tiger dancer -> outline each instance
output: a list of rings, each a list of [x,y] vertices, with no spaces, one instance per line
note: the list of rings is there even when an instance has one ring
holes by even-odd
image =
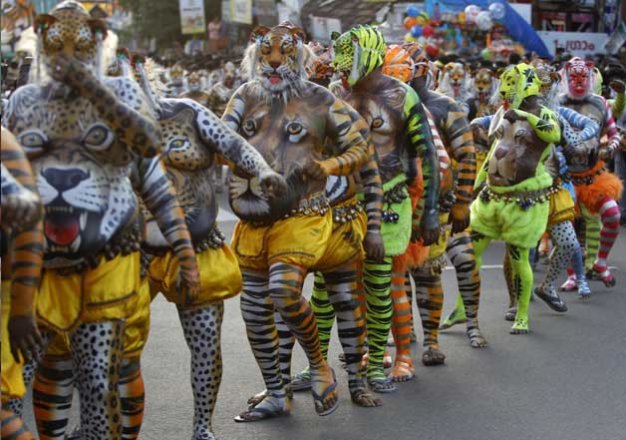
[[[385,376],[383,365],[384,349],[390,329],[392,316],[391,282],[393,257],[404,254],[415,228],[414,238],[422,238],[426,246],[438,241],[439,225],[437,203],[439,195],[439,178],[437,152],[417,94],[409,86],[394,78],[384,75],[381,70],[385,53],[385,43],[382,35],[376,28],[369,26],[359,26],[341,35],[333,34],[333,66],[340,76],[343,98],[359,112],[370,126],[371,138],[378,156],[378,165],[382,180],[385,200],[381,232],[385,248],[385,259],[381,262],[366,259],[364,265],[364,282],[367,307],[368,357],[367,375],[370,388],[376,392],[390,392],[396,389],[392,381]],[[422,159],[424,193],[414,213],[407,189],[418,177],[417,157]]]
[[[86,438],[121,438],[121,422],[118,386],[124,321],[135,308],[140,297],[138,205],[127,177],[134,155],[153,158],[158,152],[159,131],[143,94],[136,84],[123,78],[101,79],[98,54],[106,33],[106,25],[100,20],[92,19],[82,5],[74,1],[59,3],[49,14],[38,15],[35,22],[42,49],[37,62],[51,77],[43,82],[20,87],[10,98],[6,119],[30,159],[37,176],[37,185],[45,207],[44,226],[45,241],[44,268],[38,293],[37,318],[48,342],[54,332],[69,335],[81,404],[81,422]],[[85,344],[94,337],[99,344]],[[193,278],[183,280],[193,285]]]
[[[229,195],[231,207],[240,220],[235,229],[232,244],[242,269],[244,289],[241,299],[241,310],[246,326],[248,339],[264,379],[268,396],[235,418],[239,422],[248,422],[289,413],[291,400],[287,394],[279,366],[278,337],[273,315],[274,307],[298,340],[308,357],[312,378],[312,391],[316,412],[320,415],[328,415],[336,409],[338,404],[335,375],[321,353],[316,321],[308,303],[302,296],[302,285],[307,272],[319,263],[325,252],[332,230],[332,213],[324,191],[326,179],[331,175],[351,175],[367,161],[367,127],[357,113],[325,89],[306,80],[305,64],[310,58],[308,49],[304,45],[302,30],[287,22],[271,28],[261,27],[255,29],[243,61],[251,80],[239,88],[232,97],[222,118],[227,125],[241,133],[263,156],[274,170],[286,178],[289,188],[278,200],[259,190],[258,179],[235,172],[230,176]]]

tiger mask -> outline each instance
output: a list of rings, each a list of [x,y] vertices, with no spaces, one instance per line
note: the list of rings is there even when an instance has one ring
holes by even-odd
[[[311,60],[312,56],[310,49],[304,45],[304,32],[286,21],[270,29],[263,26],[258,27],[251,33],[251,44],[246,51],[242,65],[252,80],[256,80],[263,90],[270,95],[288,99],[292,95],[297,94],[302,82],[306,77],[305,65]]]

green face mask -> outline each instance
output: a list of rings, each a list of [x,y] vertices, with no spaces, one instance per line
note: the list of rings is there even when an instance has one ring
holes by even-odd
[[[377,68],[383,65],[384,56],[386,48],[383,36],[376,28],[369,26],[358,26],[343,34],[333,33],[331,37],[334,41],[333,46],[333,59],[332,64],[335,70],[341,73],[350,86],[353,86],[360,80]]]
[[[518,109],[525,98],[539,94],[541,84],[537,75],[533,67],[527,64],[523,63],[507,68],[501,76],[500,81],[499,94],[502,100],[508,102],[511,108]]]

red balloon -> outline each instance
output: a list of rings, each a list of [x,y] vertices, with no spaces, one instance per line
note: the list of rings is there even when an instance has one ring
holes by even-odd
[[[425,49],[427,54],[431,59],[437,57],[439,53],[439,47],[436,45],[432,44],[428,44]]]
[[[427,38],[433,36],[435,32],[435,29],[429,25],[427,25],[423,27],[422,31],[422,35]]]

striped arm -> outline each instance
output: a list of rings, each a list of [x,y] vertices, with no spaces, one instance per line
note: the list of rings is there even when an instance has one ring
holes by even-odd
[[[560,106],[557,108],[558,116],[562,117],[571,127],[579,130],[577,134],[580,139],[580,142],[585,142],[598,136],[600,128],[596,122],[589,118],[567,107]]]
[[[197,269],[194,250],[190,234],[186,224],[184,212],[178,201],[176,190],[168,178],[160,157],[148,160],[142,159],[138,160],[138,176],[139,180],[138,191],[147,208],[154,217],[160,229],[179,260],[181,272],[189,274],[195,271],[197,276]]]
[[[328,145],[334,145],[340,153],[338,156],[332,157],[321,162],[322,167],[326,170],[327,175],[350,175],[356,171],[369,160],[368,153],[368,127],[364,119],[351,107],[343,101],[335,98],[329,109],[327,120],[327,129],[336,139]]]
[[[384,199],[384,195],[382,187],[382,183],[377,164],[378,160],[376,150],[373,142],[368,142],[368,151],[369,161],[360,169],[360,176],[363,188],[365,206],[367,217],[367,228],[368,232],[380,231],[382,218],[382,211]]]
[[[469,205],[472,200],[473,187],[476,177],[476,152],[472,134],[466,117],[461,108],[455,104],[449,110],[445,123],[445,129],[443,134],[449,155],[457,162],[457,171],[456,176],[457,180],[456,197],[456,205]]]
[[[437,228],[438,218],[438,212],[437,205],[439,197],[440,179],[438,168],[438,155],[431,130],[428,124],[421,124],[424,117],[424,110],[415,91],[406,85],[407,90],[404,109],[409,150],[409,167],[417,167],[415,158],[421,157],[424,186],[424,196],[420,201],[420,210],[424,215],[421,222],[423,225],[425,220],[429,223],[429,227]],[[414,176],[417,177],[417,171]]]
[[[43,229],[43,220],[41,219],[32,226],[20,232],[14,237],[11,270],[11,316],[21,316],[33,313],[35,295],[39,284],[43,259],[43,246],[44,242]],[[37,193],[36,180],[28,161],[17,141],[8,130],[1,128],[1,162],[19,183],[28,190]]]
[[[602,132],[602,136],[606,135],[608,138],[608,148],[613,152],[617,151],[619,148],[621,137],[618,130],[608,101],[604,100],[605,103],[606,113],[605,123]]]

